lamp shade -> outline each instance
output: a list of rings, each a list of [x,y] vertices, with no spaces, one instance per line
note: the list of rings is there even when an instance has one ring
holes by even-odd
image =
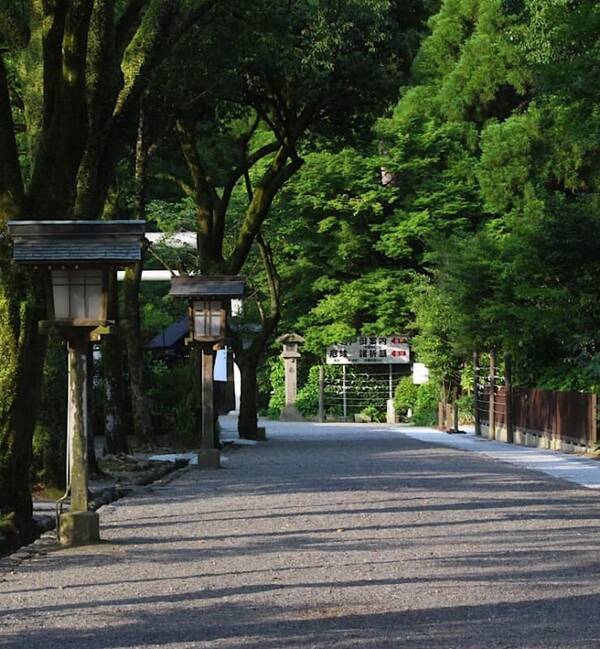
[[[210,299],[193,299],[191,303],[193,334],[194,339],[198,341],[219,341],[225,338],[225,333],[226,313],[223,304],[220,300]]]
[[[74,322],[102,322],[106,320],[106,293],[105,272],[99,268],[82,269],[78,268],[59,269],[51,271],[53,307],[53,320]]]

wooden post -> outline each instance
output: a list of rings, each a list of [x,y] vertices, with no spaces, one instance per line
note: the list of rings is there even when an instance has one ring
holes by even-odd
[[[214,361],[214,352],[211,345],[203,345],[202,350],[202,431],[200,448],[203,450],[215,449],[215,444],[214,437],[215,433],[214,418],[214,398],[213,383]]]
[[[57,528],[59,542],[63,545],[81,545],[100,541],[98,513],[89,511],[88,490],[88,361],[89,329],[83,328],[74,328],[67,333],[68,364],[68,418],[67,422],[68,446],[70,465],[70,481],[71,507],[69,513],[60,513]]]
[[[68,419],[69,435],[71,442],[71,454],[70,458],[71,472],[71,512],[88,512],[88,451],[87,447],[88,421],[87,407],[88,403],[87,362],[88,334],[86,330],[74,332],[69,338],[68,343]]]
[[[505,390],[506,412],[507,443],[514,443],[514,433],[513,410],[512,378],[512,355],[507,353],[505,356]]]
[[[496,381],[496,354],[495,350],[490,350],[490,375],[489,380],[490,384],[489,403],[489,432],[488,437],[492,440],[496,439],[495,397]]]
[[[325,421],[325,415],[324,392],[324,366],[320,364],[319,369],[319,398],[318,417],[318,421],[322,423]]]
[[[590,428],[589,443],[590,447],[595,448],[598,442],[598,398],[596,393],[590,395],[590,407],[591,411],[590,416]]]
[[[481,436],[481,423],[479,407],[480,407],[479,400],[479,353],[474,351],[473,358],[473,369],[474,379],[473,383],[474,401],[474,411],[475,429],[475,433],[477,436]]]

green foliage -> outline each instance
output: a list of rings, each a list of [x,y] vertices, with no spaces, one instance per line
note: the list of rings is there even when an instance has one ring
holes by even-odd
[[[359,414],[369,420],[369,421],[379,423],[385,420],[385,414],[380,411],[377,407],[373,405],[369,405],[362,409]]]
[[[195,405],[191,400],[191,393],[192,371],[191,364],[187,358],[168,363],[159,359],[148,359],[147,366],[149,373],[149,383],[148,395],[152,408],[152,417],[158,434],[167,435],[173,440],[181,443],[188,444],[197,441],[199,432],[194,427],[197,420],[194,414]]]
[[[409,409],[411,412],[410,422],[417,425],[426,426],[430,426],[437,425],[438,411],[438,404],[440,396],[440,391],[439,384],[433,381],[420,385],[415,385],[412,381],[412,376],[406,376],[397,385],[394,397],[394,403],[396,410],[401,417],[407,417]]]
[[[396,387],[394,395],[394,406],[397,412],[400,417],[406,417],[409,411],[413,411],[415,408],[419,391],[419,386],[414,384],[411,376],[407,376],[402,378]]]
[[[438,417],[438,404],[440,396],[440,390],[439,385],[432,381],[428,383],[418,386],[418,391],[411,420],[415,425],[424,426],[433,426],[437,425]]]
[[[31,474],[31,481],[46,486],[53,486],[63,488],[65,484],[67,406],[67,352],[65,343],[61,340],[51,337],[48,342],[48,348],[45,361],[42,394],[37,423],[33,438]]]
[[[458,398],[459,418],[459,423],[472,425],[475,421],[474,411],[475,407],[475,403],[473,394],[463,394]]]
[[[271,393],[268,408],[268,415],[273,418],[278,418],[285,405],[285,375],[283,363],[279,357],[275,357],[270,360],[269,380],[271,387]]]
[[[309,370],[307,379],[298,392],[296,405],[303,416],[308,417],[314,416],[318,414],[320,389],[319,384],[319,366],[312,366]]]

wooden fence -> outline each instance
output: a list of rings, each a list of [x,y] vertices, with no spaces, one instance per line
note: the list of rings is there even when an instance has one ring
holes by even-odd
[[[592,448],[597,445],[597,396],[593,394],[532,389],[513,388],[509,385],[498,385],[488,379],[485,383],[478,382],[476,388],[476,426],[478,434],[483,434],[492,439],[498,439],[510,442],[531,443],[531,438],[538,438],[547,442],[546,446],[559,446],[564,443]]]

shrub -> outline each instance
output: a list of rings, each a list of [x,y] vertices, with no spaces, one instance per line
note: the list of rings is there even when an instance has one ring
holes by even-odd
[[[375,406],[371,405],[366,407],[362,410],[360,414],[369,419],[373,422],[377,422],[378,423],[384,421],[385,417]]]
[[[397,412],[401,417],[407,417],[409,410],[414,412],[418,396],[419,386],[414,384],[412,380],[412,376],[406,376],[400,380],[396,388],[394,398],[394,405]]]
[[[297,406],[302,415],[306,417],[317,415],[319,406],[319,366],[312,366],[309,370],[307,381],[298,392],[297,401]]]
[[[438,414],[439,386],[435,383],[431,381],[418,387],[417,396],[414,407],[413,414],[411,421],[415,424],[423,426],[432,426],[437,425]]]
[[[278,356],[270,360],[270,365],[269,378],[271,386],[271,396],[269,401],[268,414],[270,418],[278,418],[285,405],[285,374],[283,364]]]
[[[475,419],[474,416],[474,410],[475,406],[473,394],[469,394],[465,393],[458,399],[459,413],[459,421],[464,424],[473,424]]]

